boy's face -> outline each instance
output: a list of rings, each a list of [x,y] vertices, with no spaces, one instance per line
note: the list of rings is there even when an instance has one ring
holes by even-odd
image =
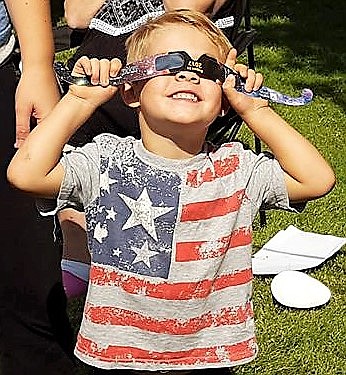
[[[199,77],[196,73],[189,71],[183,71],[173,75],[155,77],[142,83],[133,86],[140,105],[142,119],[151,125],[162,127],[165,123],[177,125],[195,125],[205,129],[220,114],[222,94],[221,85],[211,80]],[[201,55],[206,54],[220,61],[220,54],[218,49],[203,32],[189,26],[171,25],[162,30],[154,31],[151,35],[146,52],[148,56],[175,51],[185,51],[194,59],[198,59]]]

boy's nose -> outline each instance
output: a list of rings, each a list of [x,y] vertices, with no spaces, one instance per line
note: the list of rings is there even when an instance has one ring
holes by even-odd
[[[189,81],[196,84],[200,82],[200,78],[195,72],[185,71],[181,71],[177,73],[175,77],[177,81]]]

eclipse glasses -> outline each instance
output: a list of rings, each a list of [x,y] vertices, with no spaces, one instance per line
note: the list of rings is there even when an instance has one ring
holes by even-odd
[[[148,79],[158,76],[175,74],[181,71],[191,71],[195,73],[200,77],[217,82],[223,83],[229,75],[234,75],[236,80],[235,89],[249,96],[262,98],[270,101],[276,103],[294,106],[299,106],[307,104],[311,102],[314,93],[309,89],[303,89],[300,97],[295,98],[281,93],[267,87],[263,86],[258,90],[250,92],[245,91],[245,86],[244,79],[234,70],[220,63],[214,58],[204,54],[196,60],[192,59],[184,50],[151,56],[139,61],[128,64],[122,68],[116,77],[109,77],[109,84],[115,86]],[[56,61],[54,68],[59,79],[69,84],[74,84],[82,86],[91,86],[90,78],[86,76],[81,77],[73,76],[70,70],[62,63]]]

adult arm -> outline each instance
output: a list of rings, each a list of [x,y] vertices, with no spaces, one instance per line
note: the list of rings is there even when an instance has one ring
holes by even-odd
[[[30,131],[30,119],[33,115],[39,123],[43,118],[45,118],[57,102],[60,97],[52,64],[54,59],[54,45],[50,9],[50,2],[45,0],[5,0],[15,29],[17,33],[20,45],[22,64],[22,74],[18,86],[16,94],[16,120],[17,124],[16,147],[20,147]]]
[[[268,102],[264,100],[250,97],[242,93],[237,92],[234,88],[234,76],[230,76],[225,82],[223,86],[224,91],[231,105],[242,118],[252,132],[258,136],[270,149],[281,166],[284,172],[286,185],[290,201],[295,202],[302,202],[320,197],[328,193],[333,187],[335,183],[335,176],[333,171],[327,162],[313,145],[268,106]],[[258,90],[262,82],[262,77],[243,65],[235,64],[236,54],[234,48],[230,53],[226,63],[238,71],[246,80],[246,84],[245,88],[247,91]]]
[[[68,24],[70,28],[77,29],[84,29],[88,27],[91,20],[103,4],[104,4],[105,0],[86,0],[82,2],[82,4],[80,0],[65,0],[64,4],[65,10],[65,17]]]
[[[164,0],[164,5],[166,10],[185,9],[189,9],[199,11],[211,17],[225,4],[227,0]]]

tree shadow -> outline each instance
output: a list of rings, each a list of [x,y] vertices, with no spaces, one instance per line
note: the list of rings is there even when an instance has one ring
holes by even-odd
[[[326,0],[310,1],[280,0],[276,2],[265,0],[256,0],[251,3],[251,17],[257,20],[255,28],[259,32],[254,45],[273,46],[282,47],[285,53],[275,70],[286,69],[302,69],[309,73],[316,74],[321,77],[314,82],[314,89],[321,95],[333,98],[334,102],[345,108],[344,83],[342,76],[345,71],[345,24],[344,20],[346,7],[346,2],[331,2]],[[299,84],[305,78],[301,76],[295,79],[294,85]]]

